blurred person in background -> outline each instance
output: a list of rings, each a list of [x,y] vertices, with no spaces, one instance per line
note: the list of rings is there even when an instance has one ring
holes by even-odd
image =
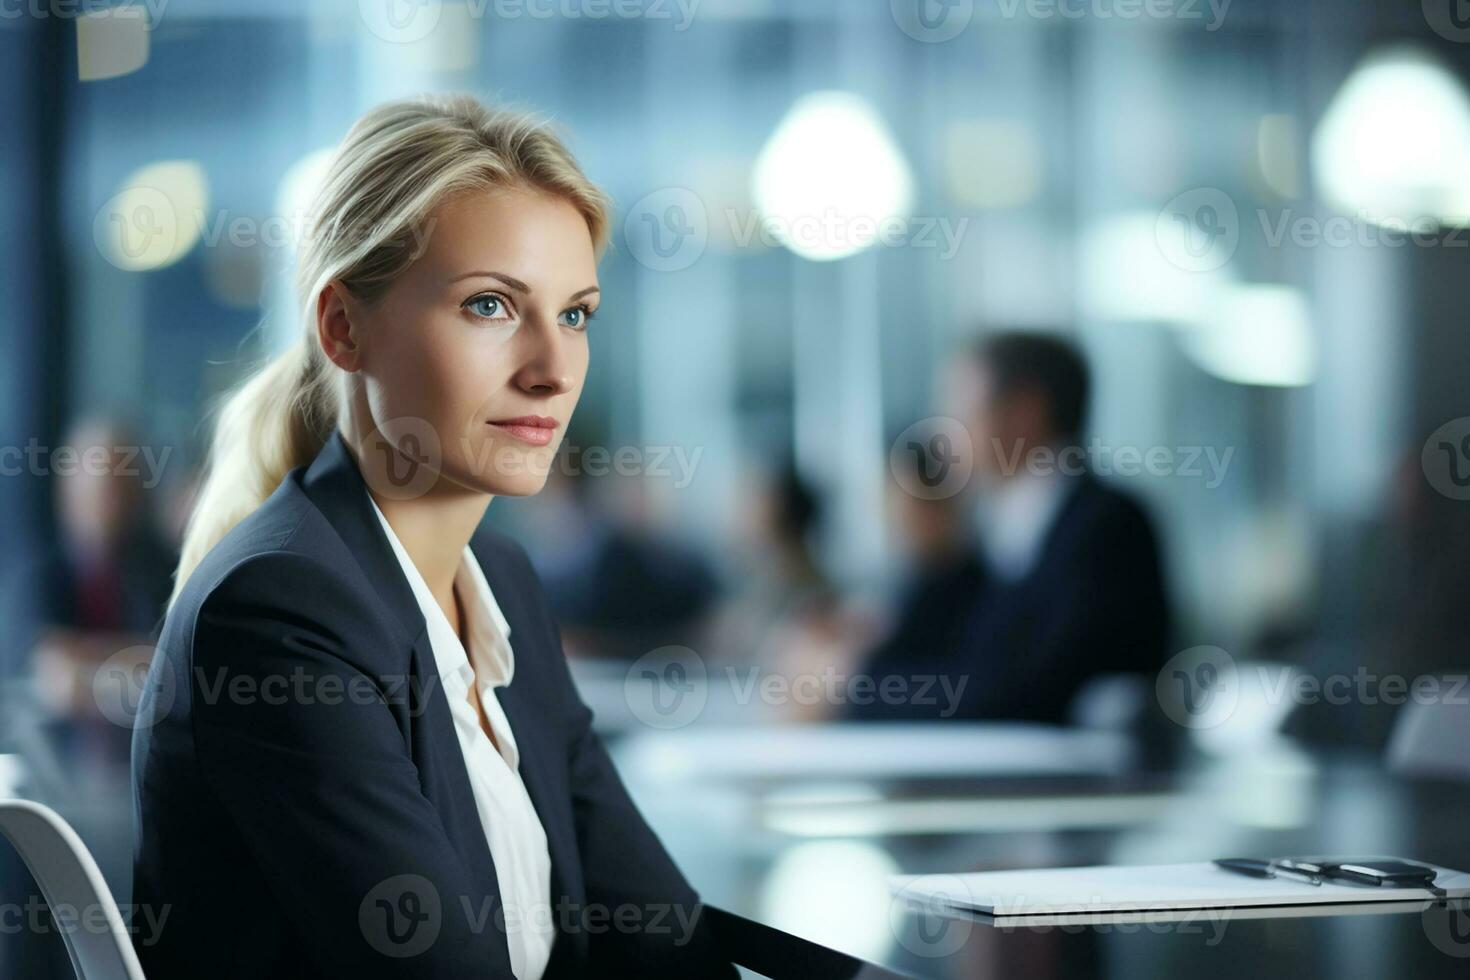
[[[71,459],[64,462],[59,448],[51,453],[57,531],[37,570],[35,586],[40,592],[41,629],[31,663],[38,698],[53,714],[73,724],[66,731],[73,750],[126,767],[130,731],[107,720],[99,710],[93,680],[125,680],[146,668],[151,647],[146,646],[165,609],[177,554],[151,513],[147,493],[158,484],[168,454],[148,448],[119,420],[100,416],[81,420],[68,431],[63,443]],[[104,664],[118,668],[97,679],[97,671]]]
[[[1351,696],[1318,697],[1296,705],[1285,724],[1286,733],[1335,750],[1350,746],[1377,752],[1387,748],[1400,712],[1428,696],[1413,686],[1441,677],[1446,702],[1465,704],[1462,680],[1470,666],[1463,635],[1465,610],[1470,600],[1470,550],[1445,543],[1470,540],[1470,511],[1462,501],[1443,494],[1424,478],[1420,443],[1406,446],[1392,469],[1382,513],[1360,559],[1352,564],[1359,594],[1373,599],[1317,619],[1323,627],[1286,648],[1262,650],[1261,655],[1298,664],[1310,677],[1350,679]],[[1402,682],[1402,691],[1390,685]]]
[[[1007,331],[983,337],[955,361],[950,379],[954,413],[971,431],[975,492],[972,511],[980,566],[979,581],[946,648],[928,648],[895,635],[868,666],[880,686],[884,677],[948,676],[958,703],[917,704],[906,700],[879,698],[855,711],[864,718],[925,718],[947,709],[950,717],[1065,722],[1073,699],[1090,679],[1106,673],[1151,674],[1166,659],[1170,619],[1158,544],[1152,522],[1132,496],[1104,484],[1090,471],[1081,442],[1092,383],[1087,365],[1076,347],[1052,335]]]
[[[582,474],[549,481],[557,487],[549,507],[533,515],[533,523],[549,535],[535,556],[561,627],[569,657],[632,660],[663,645],[692,645],[714,605],[719,587],[713,571],[700,552],[674,538],[657,520],[648,476],[593,476]]]
[[[900,480],[890,483],[890,512],[899,547],[905,556],[905,566],[897,578],[895,608],[882,640],[860,658],[864,671],[881,677],[903,673],[908,651],[940,652],[956,649],[965,615],[984,584],[986,573],[972,539],[971,523],[964,496],[929,498],[909,492]],[[934,471],[934,455],[922,447],[914,456],[907,456],[917,478]],[[849,717],[862,719],[867,708],[854,704],[847,707]]]
[[[58,536],[46,566],[49,620],[58,627],[88,631],[117,631],[132,635],[148,634],[162,616],[170,590],[175,553],[146,504],[145,490],[154,487],[162,474],[146,472],[167,457],[145,449],[128,427],[116,420],[100,417],[81,421],[66,435],[65,446],[73,450],[79,464],[56,472],[55,489]]]
[[[792,681],[803,675],[815,676],[841,666],[853,629],[839,594],[816,554],[816,537],[823,518],[822,500],[789,458],[778,463],[753,466],[748,473],[734,530],[733,573],[736,583],[727,602],[715,618],[703,652],[722,664],[754,667],[758,672],[779,674]],[[784,699],[778,712],[790,720],[813,720],[828,715],[831,706],[818,703],[801,704],[794,699]]]

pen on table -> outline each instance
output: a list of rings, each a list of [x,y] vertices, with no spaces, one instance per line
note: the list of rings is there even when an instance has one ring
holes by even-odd
[[[1322,877],[1316,873],[1284,865],[1273,861],[1249,858],[1228,858],[1216,859],[1213,863],[1224,870],[1259,878],[1288,878],[1305,882],[1315,886],[1321,886]]]

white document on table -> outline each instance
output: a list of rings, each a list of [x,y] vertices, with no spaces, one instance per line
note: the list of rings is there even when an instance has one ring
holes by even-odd
[[[1421,909],[1440,899],[1423,888],[1364,886],[1327,882],[1317,885],[1285,876],[1263,879],[1226,871],[1209,862],[1183,864],[1085,867],[969,873],[895,876],[889,880],[896,897],[937,910],[950,909],[978,913],[1000,922],[1038,916],[1053,920],[1134,914],[1153,919],[1156,913],[1233,909],[1267,913],[1278,908],[1285,914],[1315,906],[1355,906],[1403,903],[1405,908]],[[1450,900],[1470,899],[1470,874],[1427,864],[1439,871],[1434,885]]]

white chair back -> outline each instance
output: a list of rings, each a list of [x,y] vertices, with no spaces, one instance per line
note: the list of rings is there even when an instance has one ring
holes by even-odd
[[[28,800],[0,800],[0,834],[9,840],[24,861],[51,909],[67,907],[73,911],[61,932],[78,980],[145,980],[129,935],[109,888],[90,852],[71,826],[52,809]],[[101,910],[107,929],[97,928],[97,909]]]

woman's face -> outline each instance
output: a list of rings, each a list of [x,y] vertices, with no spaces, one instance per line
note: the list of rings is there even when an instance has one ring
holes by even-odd
[[[599,303],[594,248],[585,218],[569,201],[537,190],[506,188],[464,193],[448,200],[435,211],[421,238],[422,254],[376,303],[351,311],[352,331],[360,340],[359,375],[372,425],[397,447],[401,458],[384,461],[399,498],[424,493],[436,484],[433,473],[472,492],[513,495],[536,494],[542,487],[582,391],[589,358],[587,320]],[[368,442],[389,453],[380,439]]]

